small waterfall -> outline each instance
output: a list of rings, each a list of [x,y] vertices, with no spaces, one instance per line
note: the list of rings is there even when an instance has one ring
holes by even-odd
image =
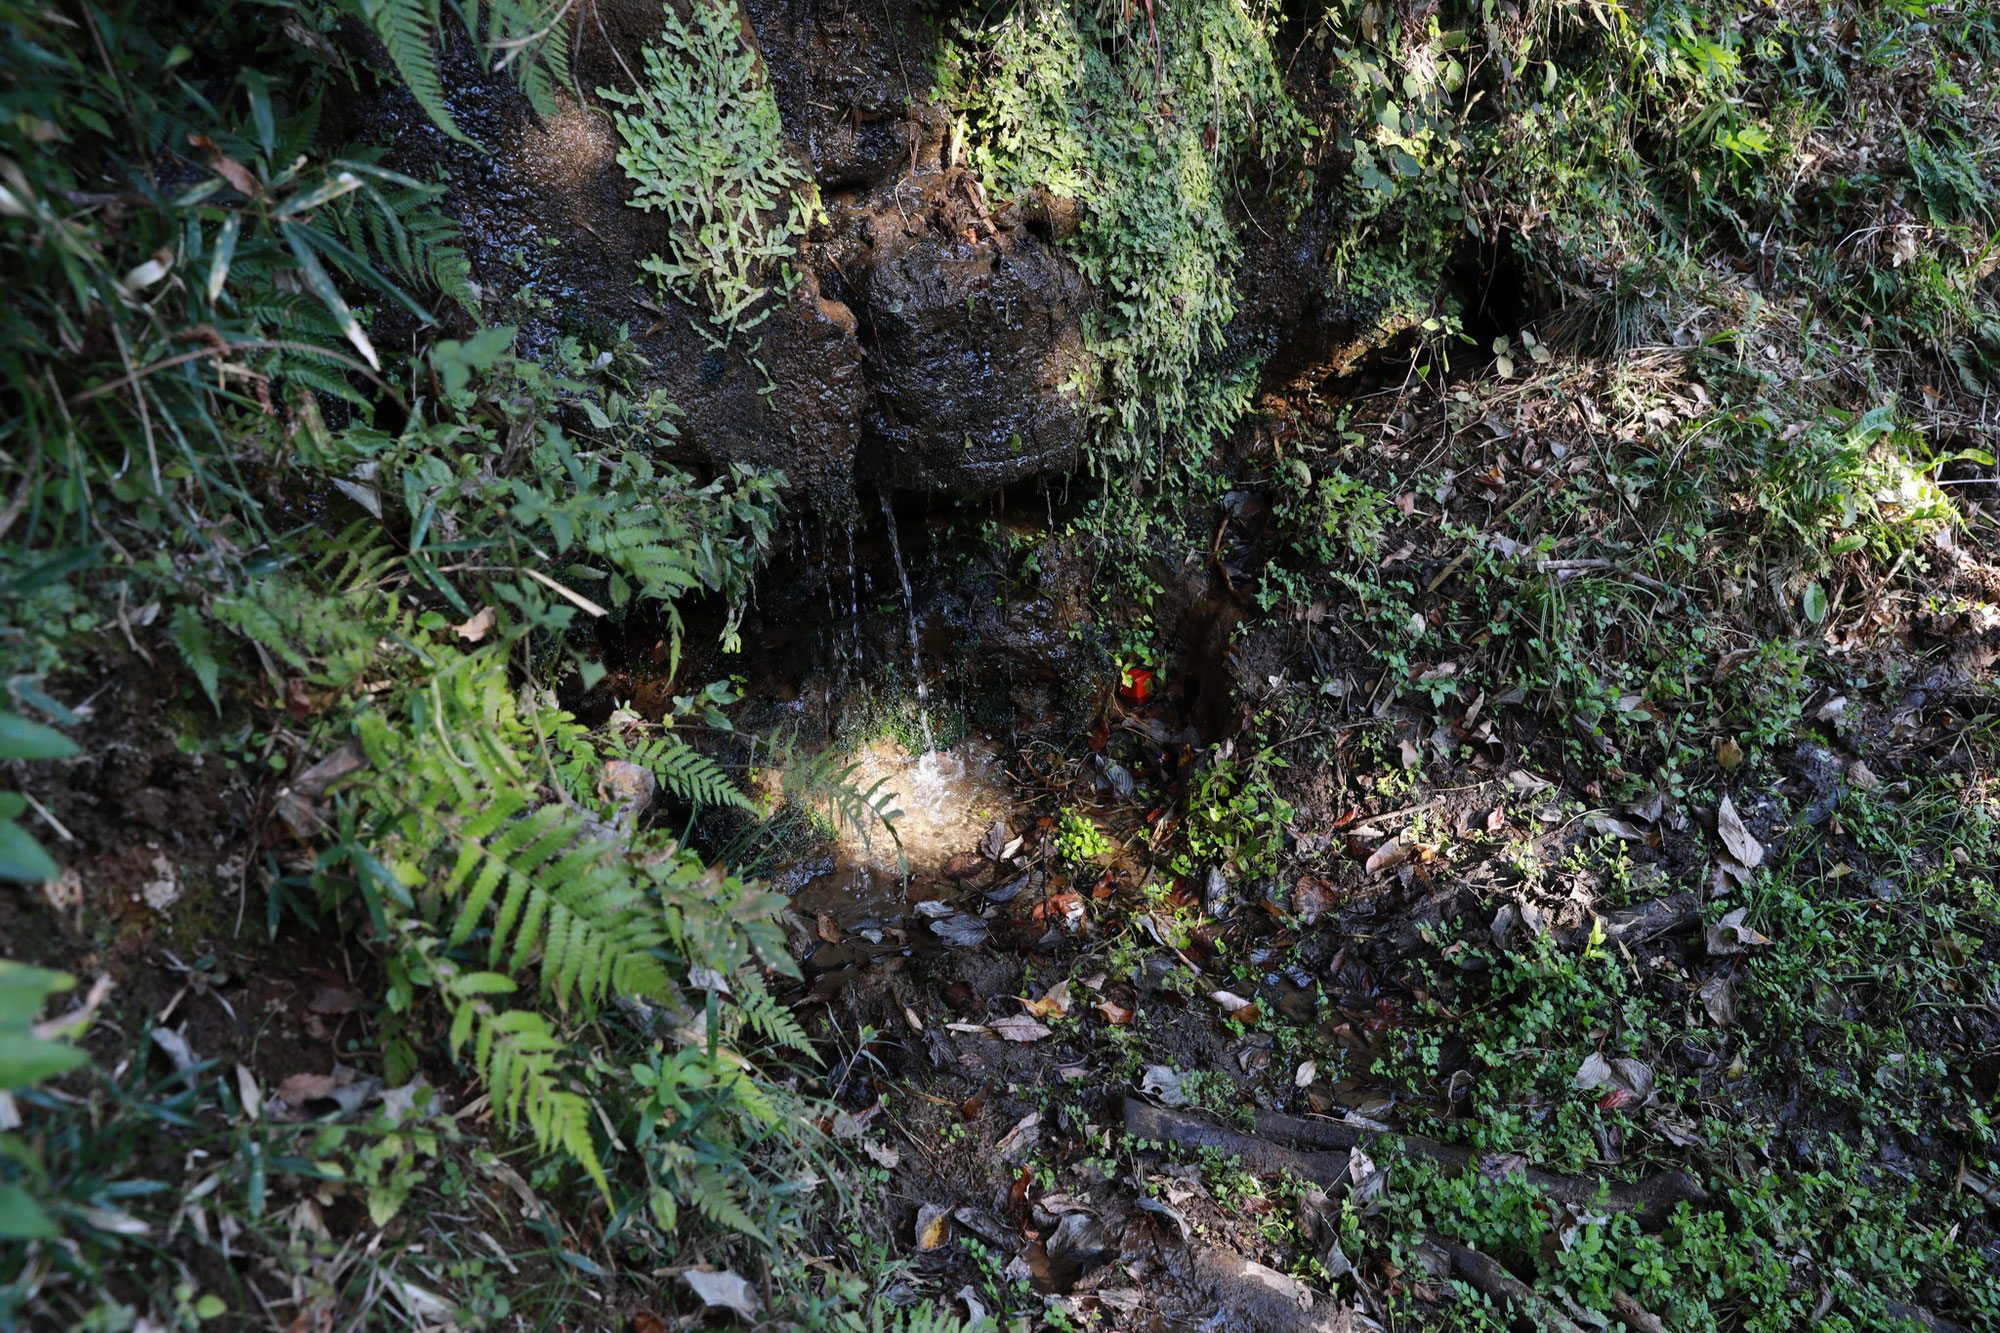
[[[920,724],[924,740],[924,753],[919,762],[919,775],[926,776],[934,774],[936,769],[936,748],[927,709],[928,688],[922,673],[920,631],[914,608],[914,596],[901,553],[896,521],[888,495],[885,491],[880,497],[897,574],[900,581],[909,621],[913,672]]]
[[[821,543],[821,553],[808,567],[818,571],[826,593],[828,617],[823,633],[825,646],[837,664],[835,684],[825,691],[825,725],[830,736],[835,730],[835,712],[837,701],[845,696],[852,656],[846,645],[847,630],[843,627],[832,562],[834,543],[829,522],[823,518],[815,524]]]

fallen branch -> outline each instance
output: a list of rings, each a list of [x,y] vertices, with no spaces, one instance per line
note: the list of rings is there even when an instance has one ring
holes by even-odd
[[[1612,1314],[1635,1333],[1667,1333],[1665,1324],[1661,1317],[1642,1306],[1630,1295],[1615,1289],[1611,1294]]]
[[[1632,945],[1696,925],[1700,920],[1699,903],[1692,892],[1682,892],[1602,915],[1604,939]],[[1571,933],[1570,943],[1576,947],[1587,941],[1591,933],[1591,923]]]
[[[1568,558],[1524,561],[1538,572],[1556,574],[1587,572],[1613,573],[1644,588],[1680,601],[1687,600],[1684,592],[1649,576],[1637,572],[1604,558]]]
[[[1908,1322],[1929,1333],[1970,1333],[1964,1327],[1935,1315],[1924,1308],[1890,1300],[1883,1300],[1884,1312],[1893,1319]]]
[[[1211,1147],[1237,1157],[1261,1174],[1284,1170],[1328,1188],[1347,1177],[1346,1149],[1372,1147],[1383,1135],[1341,1124],[1261,1112],[1256,1115],[1257,1135],[1243,1134],[1186,1114],[1155,1107],[1134,1097],[1124,1102],[1125,1128],[1133,1137],[1191,1147]],[[1527,1182],[1564,1204],[1631,1215],[1644,1230],[1657,1231],[1666,1225],[1681,1202],[1706,1203],[1710,1196],[1692,1176],[1682,1171],[1661,1172],[1635,1185],[1589,1178],[1563,1177],[1527,1168],[1523,1173]],[[1416,1136],[1397,1136],[1401,1152],[1437,1163],[1450,1174],[1463,1174],[1479,1169],[1479,1160],[1466,1150]],[[1274,1140],[1306,1145],[1304,1150]]]
[[[1427,1245],[1442,1253],[1445,1273],[1514,1312],[1513,1327],[1521,1333],[1583,1333],[1582,1329],[1553,1304],[1516,1277],[1495,1259],[1431,1232],[1427,1237]]]

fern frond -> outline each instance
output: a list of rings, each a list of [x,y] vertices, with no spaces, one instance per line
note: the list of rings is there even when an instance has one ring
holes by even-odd
[[[663,786],[681,800],[697,808],[732,807],[755,812],[755,806],[714,762],[676,737],[664,736],[642,747],[646,758],[635,761],[652,770]]]
[[[726,1177],[714,1166],[702,1164],[693,1167],[689,1173],[694,1187],[690,1192],[697,1210],[711,1222],[755,1239],[763,1240],[763,1233],[747,1213],[740,1185]]]
[[[586,1170],[609,1202],[612,1195],[591,1134],[589,1105],[584,1098],[561,1084],[557,1057],[563,1046],[542,1015],[530,1010],[496,1009],[483,997],[512,992],[512,980],[495,973],[467,973],[448,977],[446,991],[456,1010],[451,1031],[451,1050],[455,1057],[470,1041],[474,1060],[496,1116],[511,1132],[525,1121],[540,1150],[561,1149]]]
[[[787,798],[809,807],[826,806],[836,822],[857,833],[868,846],[877,827],[886,832],[899,851],[902,845],[894,822],[904,814],[895,804],[896,793],[887,789],[888,777],[883,777],[864,789],[855,778],[862,766],[859,760],[841,764],[839,756],[828,752],[785,766],[784,788]]]
[[[442,80],[435,62],[434,38],[437,16],[435,5],[421,0],[347,0],[348,7],[375,33],[415,101],[441,130],[460,142],[473,142],[457,127],[445,100]]]
[[[760,974],[754,969],[743,969],[734,981],[740,1022],[775,1044],[819,1059],[809,1037],[787,1007],[770,994]]]

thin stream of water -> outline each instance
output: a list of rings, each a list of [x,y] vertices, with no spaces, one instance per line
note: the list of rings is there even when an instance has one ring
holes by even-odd
[[[910,590],[910,571],[902,566],[902,542],[896,538],[896,512],[888,500],[888,491],[882,494],[882,516],[888,519],[888,547],[896,559],[896,578],[902,581],[902,605],[910,614],[910,675],[916,678],[916,720],[924,732],[924,757],[918,761],[918,772],[928,765],[934,772],[938,766],[938,744],[930,732],[930,687],[924,683],[924,648],[916,627],[916,594]]]

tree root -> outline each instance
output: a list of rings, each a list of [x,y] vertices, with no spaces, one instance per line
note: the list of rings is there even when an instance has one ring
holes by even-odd
[[[1266,1112],[1256,1113],[1257,1135],[1240,1134],[1191,1115],[1157,1108],[1134,1097],[1123,1103],[1126,1131],[1138,1138],[1197,1147],[1212,1147],[1238,1157],[1260,1172],[1285,1170],[1328,1187],[1346,1178],[1347,1158],[1325,1150],[1372,1146],[1382,1135],[1329,1121],[1316,1121]],[[1589,1178],[1565,1177],[1525,1168],[1520,1174],[1560,1203],[1631,1215],[1648,1232],[1663,1228],[1680,1202],[1707,1203],[1709,1195],[1691,1175],[1681,1171],[1661,1172],[1637,1184],[1612,1183]],[[1480,1162],[1468,1151],[1416,1136],[1399,1137],[1401,1151],[1435,1162],[1454,1175],[1479,1169]],[[1303,1145],[1304,1151],[1273,1139]]]
[[[1343,1150],[1372,1147],[1384,1135],[1329,1121],[1316,1121],[1267,1112],[1256,1112],[1257,1135],[1243,1134],[1188,1113],[1166,1110],[1129,1096],[1122,1107],[1127,1134],[1142,1140],[1194,1148],[1212,1148],[1235,1157],[1258,1174],[1286,1171],[1330,1189],[1347,1179],[1348,1159]],[[1631,1215],[1645,1231],[1662,1228],[1682,1201],[1705,1205],[1711,1197],[1690,1174],[1678,1170],[1658,1173],[1635,1186],[1526,1170],[1526,1180],[1565,1204]],[[1449,1275],[1516,1311],[1515,1328],[1536,1333],[1582,1333],[1575,1323],[1490,1257],[1432,1233],[1427,1239],[1444,1259]],[[1480,1162],[1466,1150],[1405,1134],[1398,1139],[1401,1151],[1435,1162],[1456,1175],[1479,1168]],[[1966,1329],[1923,1308],[1885,1300],[1885,1313],[1929,1333],[1970,1333]],[[1636,1333],[1652,1333],[1662,1322],[1624,1293],[1616,1293],[1612,1313]]]
[[[1425,1245],[1440,1252],[1443,1274],[1466,1284],[1513,1312],[1513,1327],[1520,1333],[1583,1333],[1582,1329],[1549,1301],[1516,1277],[1494,1258],[1430,1232]]]

